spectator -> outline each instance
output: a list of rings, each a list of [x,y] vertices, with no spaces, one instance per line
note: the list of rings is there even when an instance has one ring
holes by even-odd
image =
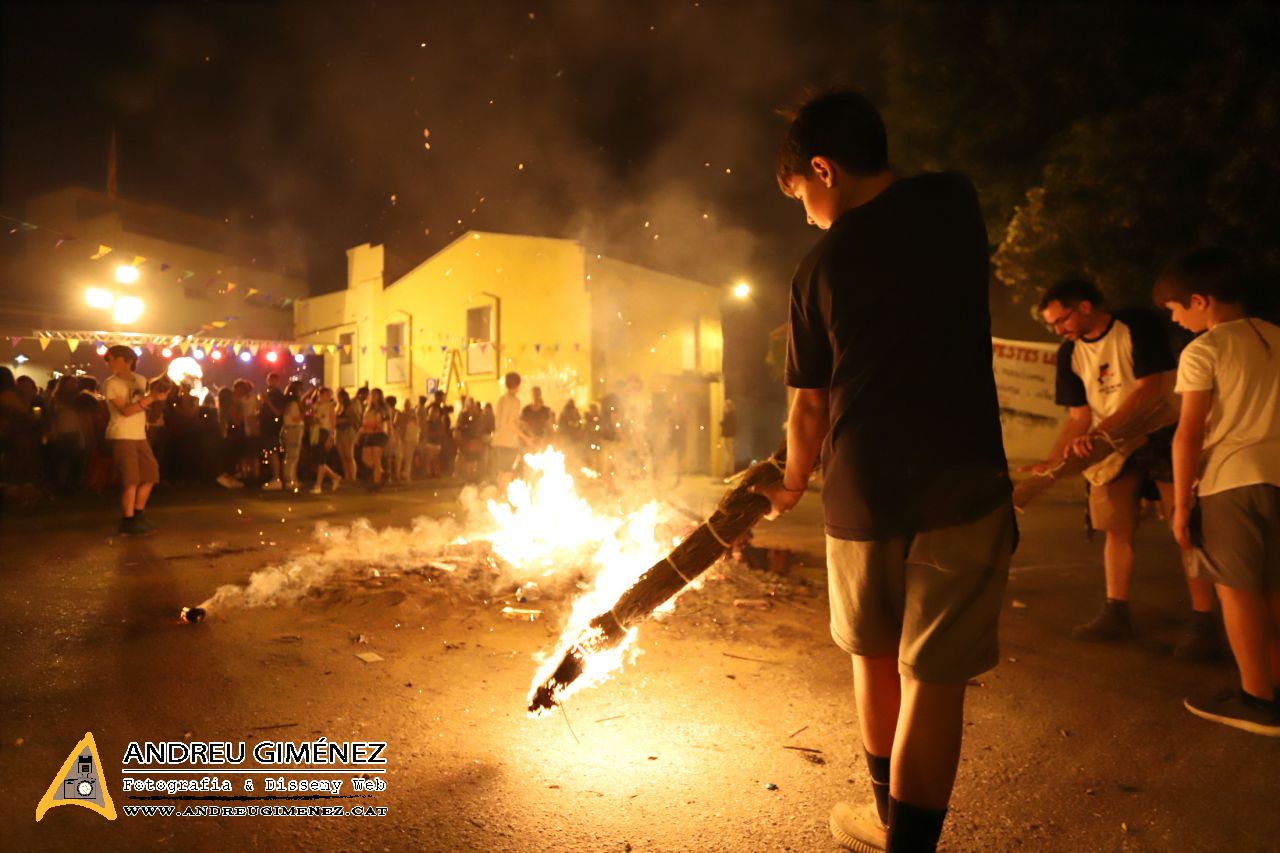
[[[389,440],[388,435],[390,416],[380,388],[373,388],[368,395],[368,404],[364,410],[360,435],[363,442],[362,460],[366,466],[370,468],[372,476],[372,488],[375,492],[381,489],[384,475],[382,464],[382,457]]]
[[[318,392],[312,411],[314,431],[314,439],[312,445],[312,456],[316,461],[316,474],[314,486],[311,490],[311,494],[321,494],[325,477],[331,478],[333,491],[337,491],[342,480],[339,470],[343,469],[344,463],[339,454],[336,435],[337,411],[331,388],[321,387]]]
[[[400,443],[399,479],[404,482],[411,482],[421,431],[419,425],[417,413],[412,406],[411,400],[407,398],[404,402],[404,407],[397,420],[397,425]]]
[[[719,425],[722,444],[726,458],[725,478],[730,477],[737,472],[735,439],[738,425],[735,406],[732,400],[725,400],[721,421]]]
[[[397,408],[398,398],[394,395],[386,397],[387,425],[388,440],[383,459],[383,465],[389,480],[394,483],[399,481],[401,450],[402,446],[398,420],[399,412]]]
[[[529,436],[529,448],[533,450],[540,450],[546,447],[550,442],[554,415],[551,409],[543,403],[541,388],[534,386],[532,390],[533,401],[522,409],[521,416],[521,427],[523,432]]]
[[[336,432],[335,443],[343,474],[350,482],[356,479],[356,464],[354,452],[356,436],[362,422],[357,406],[345,389],[339,389],[338,394],[337,409],[335,418]]]
[[[107,403],[100,393],[97,380],[91,376],[80,377],[80,391],[76,403],[86,450],[86,466],[85,485],[96,494],[100,494],[110,485],[113,463],[110,446],[106,436],[106,432],[110,417]]]
[[[288,385],[282,409],[281,426],[281,445],[284,450],[284,488],[291,491],[298,490],[298,473],[305,434],[305,423],[302,398],[304,386],[301,381],[295,380]]]
[[[245,456],[242,462],[245,478],[256,484],[261,482],[261,465],[264,449],[262,430],[262,413],[261,400],[252,382],[246,379],[237,381],[234,385],[242,395],[237,398],[242,409],[245,429]]]
[[[79,380],[75,377],[65,374],[59,377],[49,400],[49,416],[50,431],[48,448],[52,486],[58,494],[66,496],[80,486],[84,465],[84,437],[80,428],[80,420],[76,405],[76,401],[79,394]]]
[[[157,400],[149,390],[145,378],[134,373],[137,356],[129,346],[116,345],[109,348],[104,357],[112,373],[104,386],[104,395],[109,404],[110,421],[106,435],[112,442],[113,455],[121,483],[121,504],[123,514],[119,529],[122,534],[130,536],[146,535],[157,531],[145,516],[144,512],[152,487],[159,479],[159,469],[146,437],[146,409]]]
[[[266,376],[267,388],[260,399],[259,423],[261,446],[270,466],[271,480],[263,486],[263,490],[282,490],[280,453],[279,453],[282,425],[286,400],[284,392],[280,389],[281,379],[280,374],[272,372]]]
[[[218,411],[218,421],[223,442],[222,469],[216,477],[218,484],[229,489],[243,488],[244,483],[235,476],[245,452],[244,413],[240,398],[233,386],[220,389],[217,395]]]

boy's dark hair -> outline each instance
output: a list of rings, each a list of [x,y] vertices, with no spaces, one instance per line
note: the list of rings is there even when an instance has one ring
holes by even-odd
[[[137,355],[131,347],[125,345],[117,344],[108,348],[104,354],[104,360],[109,363],[112,358],[124,358],[128,363],[131,371],[136,367],[137,361]]]
[[[1105,298],[1094,282],[1085,279],[1073,278],[1058,281],[1047,289],[1040,300],[1038,310],[1042,312],[1047,308],[1049,304],[1055,301],[1068,308],[1073,308],[1086,301],[1090,302],[1095,307],[1105,305]]]
[[[521,382],[520,374],[513,371],[506,374],[505,379],[505,387],[510,390],[517,388]]]
[[[1153,299],[1160,308],[1172,301],[1185,307],[1189,306],[1192,295],[1210,296],[1219,302],[1236,304],[1244,301],[1243,273],[1238,259],[1230,250],[1220,247],[1204,247],[1183,254],[1167,266],[1161,273],[1153,290]]]
[[[811,158],[818,156],[828,158],[853,175],[875,175],[888,169],[887,135],[883,121],[875,106],[864,95],[851,90],[832,90],[809,98],[798,108],[782,112],[790,121],[777,161],[776,178],[784,193],[790,193],[789,181],[794,176],[808,177],[812,172]]]

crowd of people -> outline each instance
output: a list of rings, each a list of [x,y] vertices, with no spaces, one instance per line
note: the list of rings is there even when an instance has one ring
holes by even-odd
[[[371,489],[423,479],[456,478],[464,482],[495,481],[504,488],[515,471],[519,455],[555,444],[576,467],[586,465],[600,471],[669,469],[678,476],[678,458],[688,427],[670,407],[640,422],[625,413],[616,394],[580,410],[571,397],[557,413],[545,403],[537,386],[527,404],[520,399],[521,378],[513,372],[505,378],[506,391],[494,405],[466,396],[449,405],[444,391],[403,400],[366,386],[349,393],[271,372],[260,387],[243,377],[223,387],[207,389],[162,377],[149,380],[136,374],[136,356],[128,346],[111,347],[104,356],[113,373],[103,384],[91,375],[60,375],[41,387],[30,377],[0,367],[0,480],[9,492],[34,498],[105,492],[137,474],[121,470],[118,442],[144,440],[154,461],[155,481],[173,484],[216,483],[225,488],[320,492],[360,486]],[[734,420],[731,405],[722,427],[731,446]],[[121,395],[130,412],[124,416],[110,401]]]

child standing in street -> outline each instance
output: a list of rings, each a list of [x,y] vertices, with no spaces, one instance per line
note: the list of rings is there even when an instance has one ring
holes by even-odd
[[[1221,604],[1228,639],[1240,673],[1240,687],[1213,696],[1186,698],[1184,707],[1197,716],[1252,733],[1280,737],[1280,709],[1275,702],[1280,681],[1280,326],[1244,314],[1240,271],[1233,257],[1222,249],[1200,249],[1174,262],[1156,282],[1155,301],[1169,310],[1174,321],[1190,331],[1204,333],[1185,348],[1179,362],[1176,390],[1181,396],[1181,414],[1173,445],[1175,507],[1170,523],[1175,538],[1190,558],[1192,570],[1213,581]]]
[[[159,479],[159,468],[146,437],[146,410],[158,398],[149,393],[147,379],[133,372],[138,358],[131,347],[114,344],[103,356],[112,374],[103,385],[103,394],[108,404],[110,419],[105,434],[111,445],[114,462],[121,481],[121,497],[122,517],[118,531],[125,536],[140,536],[158,532],[143,513],[152,488]]]

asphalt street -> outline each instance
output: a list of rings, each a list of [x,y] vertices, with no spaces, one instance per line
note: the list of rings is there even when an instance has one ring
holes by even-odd
[[[819,497],[811,493],[790,517],[758,528],[755,544],[777,550],[772,572],[724,562],[666,618],[641,629],[640,655],[611,681],[570,698],[562,714],[529,720],[524,703],[539,655],[553,646],[573,596],[552,596],[517,605],[543,611],[537,622],[505,620],[500,609],[514,602],[489,572],[460,564],[431,569],[431,554],[406,551],[389,562],[381,549],[358,543],[340,567],[293,602],[223,608],[198,626],[179,622],[177,612],[268,566],[313,565],[333,540],[314,536],[318,522],[336,534],[363,517],[383,543],[429,539],[413,519],[458,513],[457,488],[429,484],[380,494],[266,495],[209,490],[157,495],[150,513],[163,532],[131,541],[114,535],[114,508],[106,498],[4,512],[0,525],[0,771],[4,850],[123,850],[832,851],[826,813],[834,801],[870,796],[851,697],[849,662],[828,638]],[[1206,723],[1182,710],[1184,695],[1232,683],[1230,666],[1178,662],[1168,653],[1188,607],[1175,548],[1162,524],[1150,518],[1141,530],[1133,603],[1140,641],[1120,646],[1083,645],[1068,638],[1071,626],[1091,616],[1101,601],[1100,541],[1083,537],[1081,495],[1073,484],[1059,486],[1025,513],[1002,622],[1002,663],[970,689],[964,756],[943,841],[950,850],[1280,850],[1280,810],[1274,808],[1280,743]],[[123,790],[125,749],[131,741],[215,742],[308,741],[386,742],[385,790],[340,802],[386,808],[386,816],[128,816],[124,806],[209,804],[213,800],[142,800]],[[37,824],[34,810],[69,753],[86,732],[93,733],[119,818],[111,823],[86,808],[54,808]],[[702,477],[671,493],[671,500],[696,513],[707,510],[723,487]],[[324,804],[327,794],[298,794],[297,804]],[[734,606],[740,600],[764,600],[768,609]],[[239,790],[245,775],[223,773]]]

